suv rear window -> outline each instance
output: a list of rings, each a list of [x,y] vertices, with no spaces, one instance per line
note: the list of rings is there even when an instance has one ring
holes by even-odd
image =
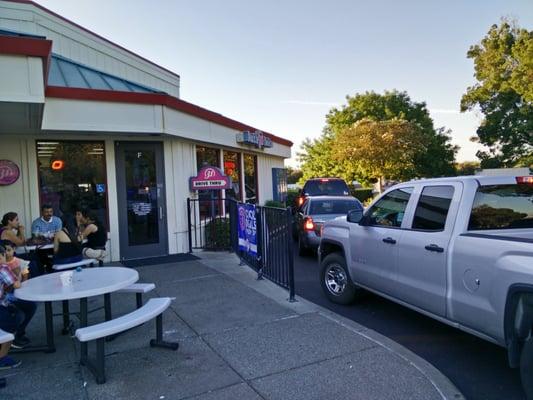
[[[515,184],[513,185],[503,185],[483,186],[478,189],[474,201],[469,223],[468,230],[510,229],[533,228],[533,185],[527,185]]]
[[[310,208],[309,215],[334,214],[347,214],[349,210],[362,209],[361,204],[356,200],[321,200],[313,199],[311,203]]]
[[[307,181],[304,186],[303,191],[306,195],[313,196],[330,195],[334,196],[339,195],[341,196],[349,194],[349,190],[347,184],[343,180],[337,179],[325,179],[321,180],[315,180]]]

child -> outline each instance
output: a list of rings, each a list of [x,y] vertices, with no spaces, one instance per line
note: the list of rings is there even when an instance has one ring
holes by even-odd
[[[6,251],[4,247],[0,245],[0,329],[13,334],[17,328],[17,309],[10,304],[7,299],[7,290],[20,287],[20,283],[12,273],[6,263]],[[0,370],[18,367],[21,363],[7,355],[11,345],[11,341],[0,345]]]
[[[18,310],[18,314],[17,318],[20,320],[15,333],[15,339],[12,344],[12,347],[20,349],[28,345],[30,341],[25,335],[25,328],[33,317],[36,310],[36,304],[33,302],[15,298],[12,293],[7,293],[7,301]],[[28,266],[23,264],[23,261],[14,256],[16,247],[13,243],[4,240],[3,245],[6,251],[6,264],[19,283],[27,279],[28,279]]]
[[[16,246],[12,242],[8,241],[2,241],[0,243],[6,250],[6,263],[10,269],[12,273],[16,276],[18,280],[22,282],[28,279],[29,275],[28,261],[20,259],[15,256],[15,252]]]

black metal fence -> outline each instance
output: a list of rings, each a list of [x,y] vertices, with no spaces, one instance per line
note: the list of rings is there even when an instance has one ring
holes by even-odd
[[[236,200],[212,198],[208,199],[187,199],[189,224],[189,249],[191,253],[193,249],[222,250],[232,250],[240,257],[241,261],[256,270],[258,274],[258,279],[266,278],[279,285],[289,290],[289,300],[294,301],[295,294],[294,275],[293,244],[291,231],[292,215],[289,208],[285,209],[260,206],[255,207],[257,243],[257,256],[251,254],[247,251],[239,247],[238,231],[239,215],[239,204]]]

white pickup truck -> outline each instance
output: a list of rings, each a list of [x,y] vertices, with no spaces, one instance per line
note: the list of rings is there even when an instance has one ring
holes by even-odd
[[[394,186],[374,201],[364,213],[360,210],[349,211],[348,215],[326,223],[322,229],[319,251],[321,284],[330,301],[345,304],[353,302],[362,287],[445,323],[507,348],[511,367],[519,367],[523,385],[529,399],[533,399],[533,177],[494,177],[472,176],[411,181]]]

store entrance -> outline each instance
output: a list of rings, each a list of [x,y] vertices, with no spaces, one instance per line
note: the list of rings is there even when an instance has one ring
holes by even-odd
[[[161,142],[115,142],[115,148],[117,175],[117,188],[120,242],[120,252],[122,260],[134,259],[165,255],[167,254],[168,235],[167,231],[163,158],[163,147]]]

